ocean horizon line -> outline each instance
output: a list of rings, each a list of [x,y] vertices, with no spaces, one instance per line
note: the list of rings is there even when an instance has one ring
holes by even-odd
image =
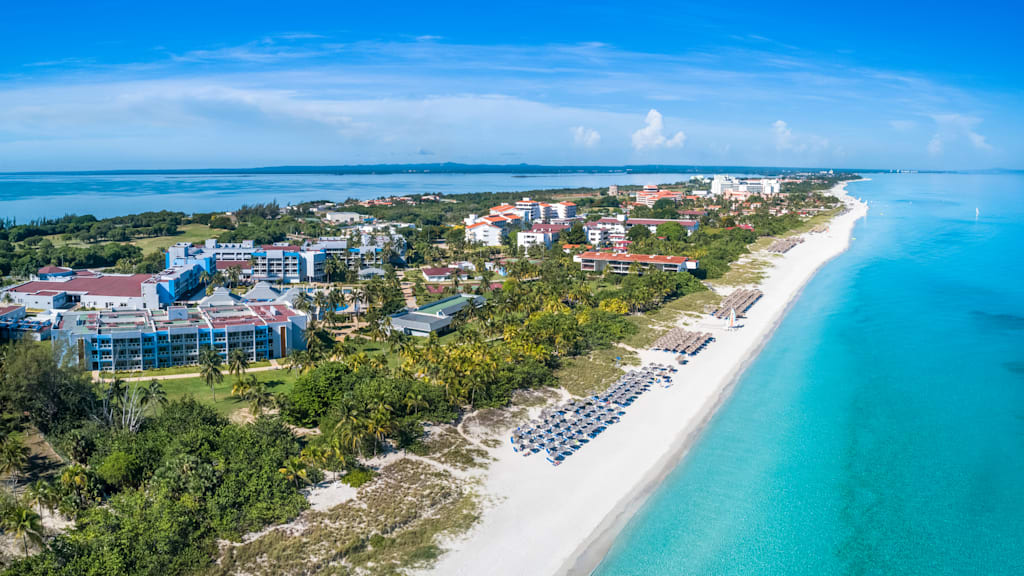
[[[325,165],[290,165],[260,166],[244,168],[193,168],[66,170],[0,171],[0,176],[83,175],[171,175],[320,174],[366,174],[428,174],[432,173],[453,174],[578,174],[629,173],[637,174],[722,172],[773,173],[791,173],[829,170],[842,173],[887,173],[900,171],[923,173],[963,173],[1018,172],[1022,170],[997,168],[972,170],[921,170],[913,168],[841,168],[826,166],[719,165],[657,164],[587,165],[501,164],[444,162],[440,163],[392,163]]]

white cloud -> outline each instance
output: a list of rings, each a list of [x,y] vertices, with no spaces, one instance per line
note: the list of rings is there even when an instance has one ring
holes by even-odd
[[[685,144],[686,137],[683,131],[676,132],[670,139],[664,135],[664,127],[663,116],[655,109],[651,109],[646,116],[644,127],[634,132],[632,136],[632,144],[634,149],[638,151],[646,149],[669,148],[679,148]]]
[[[593,129],[586,128],[583,126],[577,126],[571,129],[575,145],[587,148],[595,148],[600,142],[601,138],[600,133]]]
[[[916,126],[916,122],[909,120],[889,120],[889,125],[895,130],[902,132],[908,131],[912,129]]]
[[[776,148],[780,150],[785,150],[793,148],[793,139],[792,132],[785,121],[781,120],[777,120],[771,125],[775,134],[776,144]]]
[[[980,149],[987,150],[991,150],[992,146],[986,142],[986,138],[982,135],[973,131],[969,131],[967,134],[968,138],[974,147]]]
[[[954,113],[949,114],[938,114],[932,116],[937,129],[927,147],[928,153],[934,156],[942,154],[944,148],[943,144],[947,142],[951,143],[964,139],[975,149],[986,151],[992,151],[992,147],[987,141],[986,137],[978,132],[975,128],[982,122],[982,118]]]
[[[817,153],[824,151],[832,147],[830,140],[811,134],[795,134],[785,121],[781,120],[777,120],[772,125],[772,131],[774,135],[776,148],[779,151],[788,151],[802,154],[806,152]]]

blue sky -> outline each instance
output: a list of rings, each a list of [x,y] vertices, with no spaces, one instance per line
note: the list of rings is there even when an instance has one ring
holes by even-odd
[[[530,2],[493,6],[489,3],[313,2],[173,2],[39,2],[6,5],[0,24],[0,171],[228,167],[287,165],[430,162],[577,164],[664,163],[946,169],[1024,167],[1021,13],[1009,3],[896,5],[892,2],[788,4],[743,1],[708,5],[676,3]]]

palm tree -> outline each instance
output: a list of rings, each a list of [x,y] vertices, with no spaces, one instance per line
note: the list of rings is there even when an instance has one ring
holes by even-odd
[[[374,456],[376,456],[378,443],[382,442],[392,429],[392,415],[393,409],[381,399],[371,414],[370,418],[367,422],[368,432],[375,438],[374,447]]]
[[[294,309],[295,309],[308,315],[312,308],[312,301],[306,292],[300,292],[296,297],[292,305]]]
[[[475,397],[478,392],[482,392],[486,395],[487,388],[486,384],[480,377],[469,377],[465,384],[465,391],[469,392],[470,396],[470,405],[475,407]]]
[[[28,542],[29,540],[38,545],[42,545],[43,539],[43,528],[40,516],[29,508],[20,506],[15,506],[9,510],[4,520],[4,525],[6,530],[11,532],[15,539],[21,539],[23,542],[25,556],[28,556]]]
[[[341,340],[336,340],[332,346],[331,353],[331,357],[335,360],[342,360],[351,354],[355,352],[355,347],[350,340],[348,336],[346,336]]]
[[[322,318],[325,310],[328,306],[329,302],[329,296],[323,291],[317,291],[313,298],[313,303],[316,309],[316,315],[318,318]]]
[[[232,387],[231,395],[240,398],[245,398],[251,388],[257,381],[255,376],[251,375],[246,375],[246,376],[238,378]]]
[[[60,480],[60,484],[65,490],[70,491],[72,495],[76,498],[79,507],[83,506],[89,491],[89,478],[87,470],[81,464],[73,464],[64,468],[61,474]]]
[[[16,433],[10,433],[0,441],[0,476],[9,475],[13,483],[16,483],[19,474],[27,465],[28,461],[29,449],[24,443],[20,434]]]
[[[275,398],[268,390],[265,383],[256,381],[253,378],[253,382],[249,387],[243,397],[250,403],[250,411],[253,415],[258,416],[262,415],[265,410],[274,408],[275,404]]]
[[[229,284],[232,288],[237,286],[240,284],[241,276],[241,269],[237,266],[233,266],[228,268],[226,272],[226,277]]]
[[[42,514],[42,510],[47,498],[48,482],[42,480],[38,480],[28,486],[25,492],[25,502],[31,506],[37,507],[40,517]]]
[[[168,402],[166,392],[159,380],[154,378],[150,381],[149,385],[143,388],[143,401],[144,405],[147,409],[152,406],[165,406]]]
[[[201,369],[200,376],[210,388],[213,398],[214,403],[216,402],[215,389],[215,385],[223,382],[223,375],[220,370],[222,360],[219,354],[214,350],[208,346],[204,346],[200,351],[199,358],[199,362]]]
[[[288,371],[295,371],[302,374],[310,370],[313,366],[313,361],[308,351],[297,350],[293,350],[287,357]]]
[[[308,445],[301,450],[300,457],[304,462],[323,470],[331,463],[335,452],[328,446],[320,444],[318,445]]]
[[[249,367],[249,359],[247,354],[242,350],[236,348],[230,352],[228,360],[229,368],[229,373],[235,376],[237,380],[241,379],[245,372]]]
[[[347,411],[341,420],[335,425],[334,432],[339,445],[357,452],[360,458],[362,458],[361,447],[367,435],[368,429],[365,421],[357,409],[353,409]]]
[[[293,455],[285,461],[279,471],[284,476],[287,481],[292,482],[297,489],[301,483],[310,483],[307,470],[302,459]]]
[[[409,391],[404,400],[407,411],[411,411],[415,415],[419,413],[420,409],[428,408],[429,404],[422,394],[417,394],[412,391]]]

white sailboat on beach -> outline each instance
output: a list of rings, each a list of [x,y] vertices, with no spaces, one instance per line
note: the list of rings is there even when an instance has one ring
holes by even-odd
[[[729,329],[734,329],[735,327],[736,316],[734,307],[730,309],[729,322],[729,326],[728,324]]]

